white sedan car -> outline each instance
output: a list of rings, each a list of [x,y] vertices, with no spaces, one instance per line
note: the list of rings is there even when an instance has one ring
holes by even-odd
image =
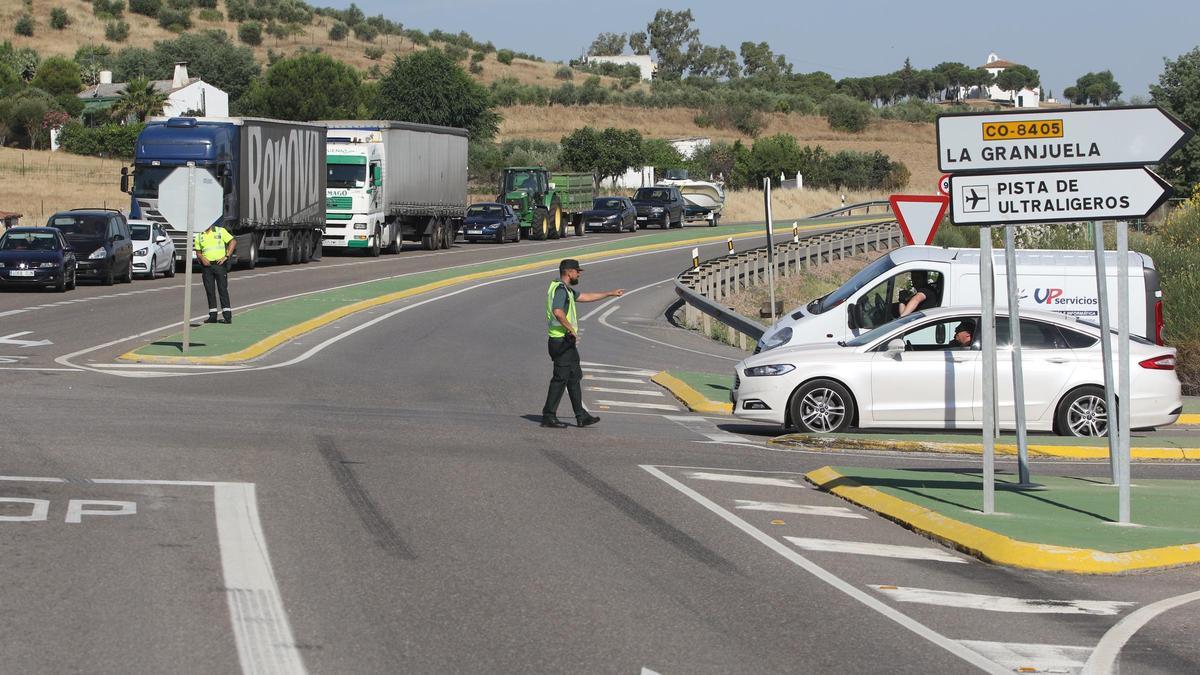
[[[133,241],[133,273],[155,279],[160,273],[168,277],[173,277],[175,273],[175,245],[161,224],[152,221],[130,219],[129,224]]]
[[[863,428],[969,429],[982,427],[982,353],[980,349],[980,308],[936,308],[910,314],[843,343],[772,350],[745,359],[736,366],[733,399],[735,416],[770,422],[812,433],[840,432],[852,426]],[[1108,432],[1099,327],[1069,317],[1044,311],[1023,311],[1020,320],[1027,428],[1077,436],[1099,436]],[[1176,351],[1133,336],[1130,347],[1131,427],[1136,429],[1172,425],[1182,412],[1181,386],[1175,371]],[[997,398],[1001,428],[1015,428],[1011,349],[1007,312],[997,311]],[[1117,335],[1111,336],[1116,356]]]

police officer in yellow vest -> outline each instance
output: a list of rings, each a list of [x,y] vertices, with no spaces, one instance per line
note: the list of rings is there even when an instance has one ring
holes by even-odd
[[[590,302],[623,295],[624,289],[593,293],[579,293],[572,287],[578,284],[582,270],[577,260],[564,258],[559,265],[559,278],[551,283],[547,292],[546,307],[546,317],[548,325],[548,350],[553,363],[553,372],[542,416],[541,426],[549,428],[564,428],[570,425],[557,419],[557,410],[565,388],[569,396],[578,426],[583,428],[599,422],[599,417],[593,416],[583,408],[581,389],[582,373],[577,345],[579,340],[576,307],[577,302]]]
[[[218,323],[218,293],[221,303],[220,307],[226,324],[232,324],[232,310],[228,292],[228,272],[237,242],[231,234],[217,223],[213,223],[204,231],[195,235],[194,246],[198,260],[202,267],[202,279],[208,303],[209,313],[206,323]]]

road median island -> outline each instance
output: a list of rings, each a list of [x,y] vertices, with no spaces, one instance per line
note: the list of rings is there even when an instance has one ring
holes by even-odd
[[[818,487],[960,551],[995,564],[1044,571],[1084,574],[1113,574],[1166,568],[1200,563],[1200,521],[1194,517],[1200,507],[1200,481],[1161,479],[1138,479],[1132,489],[1131,506],[1135,526],[1117,526],[1117,499],[1114,489],[1101,479],[1035,475],[1034,481],[1044,486],[1036,490],[1015,490],[1016,476],[998,473],[995,494],[996,514],[982,514],[982,482],[978,472],[826,467],[807,473],[805,478]]]
[[[568,255],[580,260],[594,260],[616,254],[628,254],[723,241],[727,238],[742,239],[762,236],[761,225],[738,225],[704,230],[705,236],[698,236],[694,229],[648,233],[635,238],[599,242],[504,261],[479,263],[456,268],[384,278],[283,299],[236,313],[233,325],[205,324],[191,330],[189,352],[182,354],[182,334],[168,335],[121,355],[120,360],[141,363],[223,365],[253,360],[298,337],[357,312],[461,283],[491,279],[546,267]],[[812,223],[805,221],[805,228],[826,226],[824,222]],[[863,219],[864,224],[881,218]]]
[[[893,435],[856,433],[820,435],[800,434],[787,434],[771,439],[768,444],[776,446],[818,451],[831,451],[877,450],[904,453],[982,454],[982,444],[966,436],[958,437],[951,435]],[[1107,460],[1109,455],[1107,438],[1083,438],[1049,437],[1043,442],[1034,436],[1028,444],[1029,456],[1064,459]],[[1167,460],[1180,460],[1200,461],[1200,444],[1192,437],[1149,436],[1131,438],[1131,456],[1136,461]],[[1002,436],[995,444],[996,454],[1016,456],[1017,448],[1014,438]]]
[[[733,387],[733,378],[727,375],[719,375],[715,373],[700,373],[684,370],[665,370],[650,378],[650,381],[667,390],[691,411],[701,413],[715,413],[725,415],[733,415],[733,404],[729,402],[729,393]]]

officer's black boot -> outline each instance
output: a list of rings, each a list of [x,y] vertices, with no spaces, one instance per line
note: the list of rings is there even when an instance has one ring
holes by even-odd
[[[225,324],[232,324],[232,312],[227,310],[223,314]]]
[[[560,421],[555,415],[543,415],[540,425],[541,427],[550,428],[565,428],[569,426],[567,423]]]
[[[208,317],[204,323],[213,324],[218,323],[218,314],[216,310],[209,311]]]

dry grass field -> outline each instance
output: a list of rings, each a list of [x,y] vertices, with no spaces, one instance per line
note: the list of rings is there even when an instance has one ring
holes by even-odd
[[[788,190],[775,189],[772,193],[772,214],[777,227],[789,225],[784,220],[801,218],[838,208],[841,204],[841,194],[835,191],[822,189]],[[765,221],[765,216],[762,192],[755,190],[738,190],[728,192],[726,196],[726,205],[722,217],[724,222]],[[847,204],[886,199],[888,195],[881,192],[868,192],[846,191],[845,195]]]
[[[123,164],[118,160],[84,157],[61,152],[35,151],[0,148],[0,211],[22,213],[22,225],[41,225],[51,213],[71,208],[96,207],[128,209],[129,197],[119,191],[120,168]]]

